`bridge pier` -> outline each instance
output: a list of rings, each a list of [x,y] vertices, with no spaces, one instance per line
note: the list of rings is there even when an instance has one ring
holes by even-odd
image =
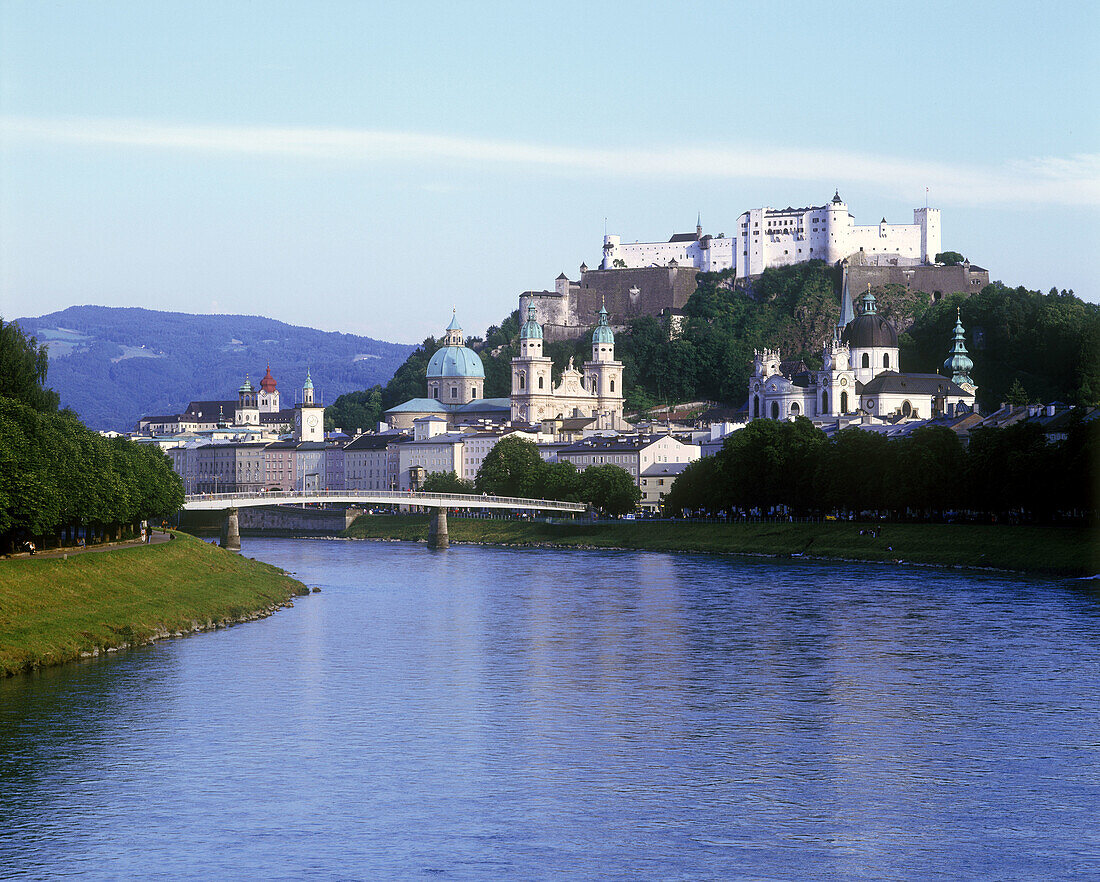
[[[221,547],[227,550],[240,552],[241,548],[241,543],[239,529],[238,508],[229,508],[226,512],[226,517],[222,527],[221,536]]]
[[[428,547],[434,549],[448,549],[449,541],[446,508],[440,506],[432,509],[428,540]]]

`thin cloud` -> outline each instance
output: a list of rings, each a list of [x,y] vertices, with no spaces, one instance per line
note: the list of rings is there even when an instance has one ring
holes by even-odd
[[[431,161],[506,166],[527,170],[621,178],[737,180],[766,178],[785,180],[874,185],[901,195],[932,188],[942,203],[979,204],[1018,202],[1084,206],[1100,206],[1100,155],[1080,154],[1064,157],[1021,158],[997,167],[945,163],[848,151],[750,147],[632,148],[622,150],[548,145],[492,139],[384,131],[323,128],[178,125],[130,120],[61,120],[9,117],[0,119],[0,137],[11,142],[37,142],[259,156],[282,156],[363,163]]]

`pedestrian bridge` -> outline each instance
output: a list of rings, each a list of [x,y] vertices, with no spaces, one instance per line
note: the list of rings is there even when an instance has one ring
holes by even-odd
[[[428,544],[434,548],[447,548],[449,543],[446,513],[448,508],[515,509],[579,513],[586,513],[587,505],[553,500],[466,494],[389,491],[326,490],[322,491],[269,491],[249,493],[220,493],[186,495],[182,509],[192,511],[226,511],[226,517],[222,529],[221,547],[240,551],[238,509],[293,504],[330,504],[419,506],[433,509]]]
[[[194,494],[186,496],[182,508],[191,511],[222,510],[292,504],[367,504],[417,506],[436,508],[480,508],[534,510],[583,513],[588,509],[584,504],[541,499],[504,497],[474,494],[462,494],[397,491],[322,490],[318,491],[270,491],[251,493],[220,493]]]

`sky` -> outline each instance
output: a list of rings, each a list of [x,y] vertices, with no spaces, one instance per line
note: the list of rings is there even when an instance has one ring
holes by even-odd
[[[443,331],[454,309],[468,334],[480,334],[514,310],[521,291],[552,288],[557,274],[599,264],[604,228],[628,241],[657,241],[702,222],[705,232],[733,234],[737,215],[752,207],[824,204],[838,188],[858,223],[912,223],[912,209],[927,203],[942,210],[943,243],[1013,286],[1070,288],[1089,301],[1100,302],[1100,61],[1095,50],[1100,4],[973,3],[585,3],[155,2],[0,0],[0,317],[36,316],[79,304],[264,315],[292,323],[409,343]]]

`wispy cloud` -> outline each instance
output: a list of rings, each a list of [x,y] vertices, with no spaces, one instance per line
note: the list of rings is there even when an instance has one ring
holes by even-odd
[[[1062,157],[1031,157],[991,166],[937,162],[914,157],[890,156],[855,151],[772,148],[765,145],[608,149],[551,145],[486,138],[471,138],[403,132],[326,128],[179,125],[131,120],[70,120],[0,117],[0,137],[9,142],[69,143],[78,145],[261,156],[283,156],[364,163],[429,161],[511,167],[515,169],[620,178],[729,180],[768,178],[786,180],[873,185],[901,196],[931,188],[939,203],[964,204],[1027,203],[1100,207],[1100,154],[1081,154]]]

